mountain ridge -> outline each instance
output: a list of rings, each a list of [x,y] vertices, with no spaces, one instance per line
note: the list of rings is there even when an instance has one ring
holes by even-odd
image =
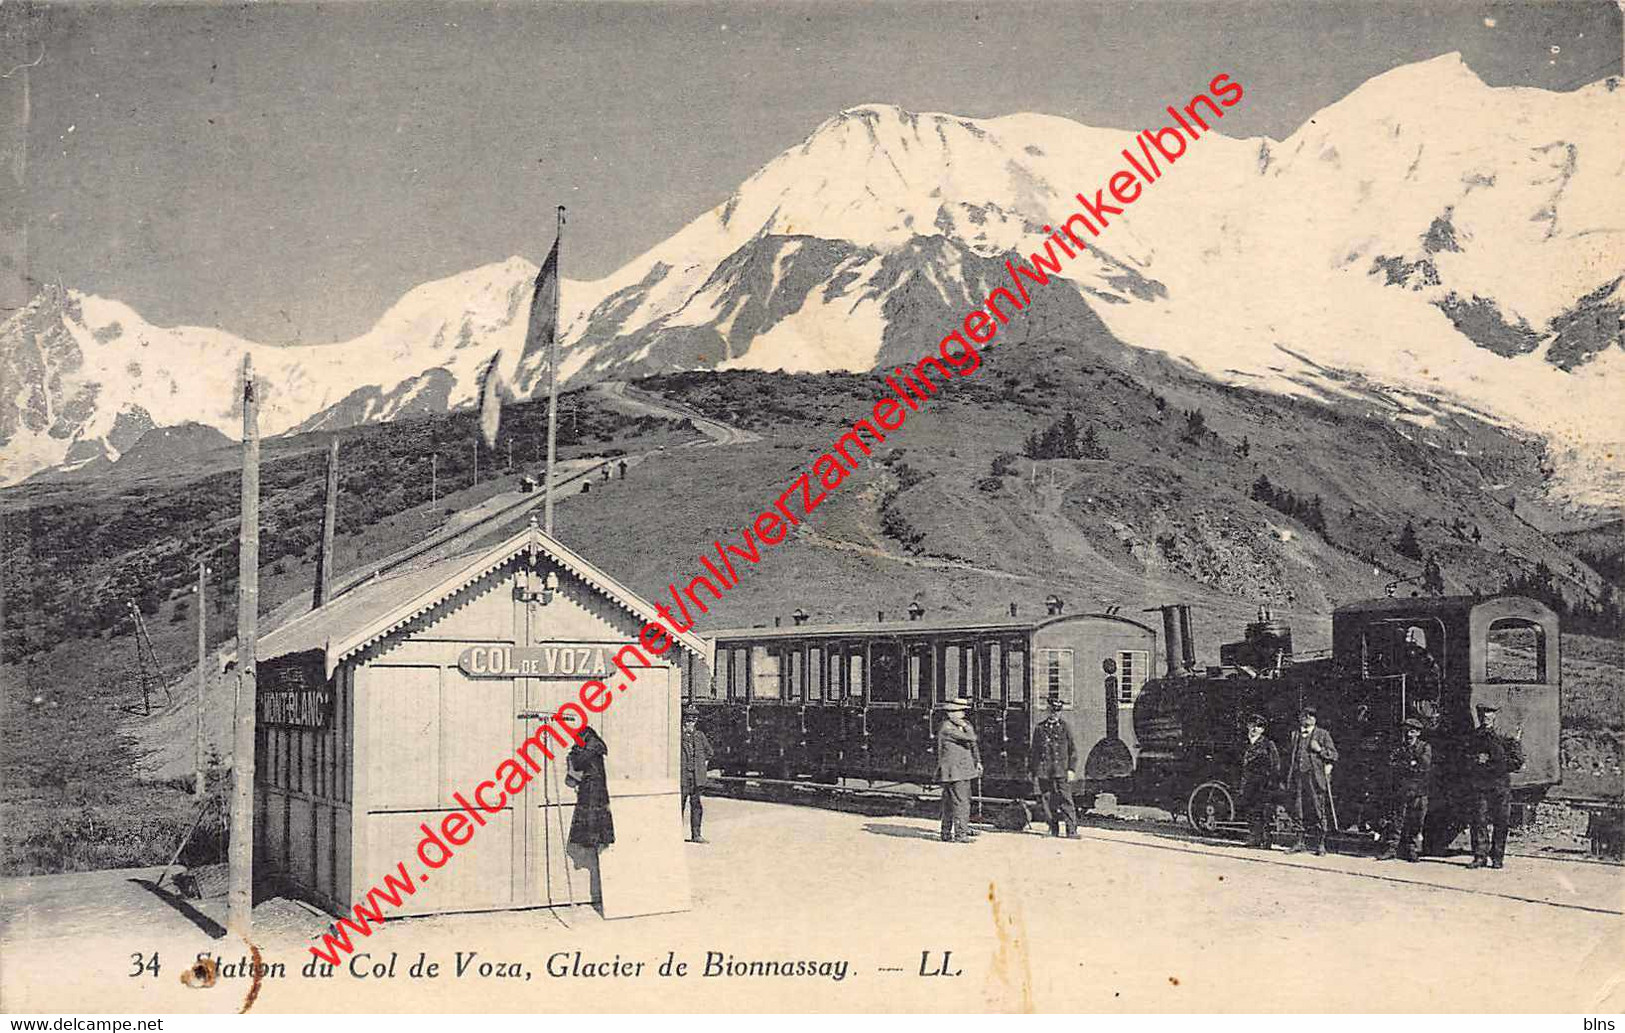
[[[1415,402],[1415,420],[1462,409],[1547,441],[1563,498],[1600,506],[1625,502],[1618,456],[1625,430],[1603,407],[1607,389],[1625,375],[1625,227],[1607,202],[1625,186],[1625,106],[1611,79],[1566,94],[1485,85],[1456,54],[1383,72],[1315,114],[1284,140],[1224,137],[1218,121],[1130,208],[1024,314],[1044,330],[1061,321],[1098,321],[1127,345],[1164,353],[1219,381],[1354,405],[1368,383]],[[745,180],[727,199],[606,277],[562,284],[562,375],[569,384],[684,369],[864,370],[919,354],[962,317],[1071,205],[1069,192],[1102,187],[1134,134],[1026,112],[979,120],[870,102],[841,110]],[[0,326],[0,367],[24,386],[0,405],[0,480],[13,482],[44,466],[115,458],[114,422],[141,414],[161,426],[196,419],[234,435],[231,381],[242,354],[251,351],[266,389],[262,433],[328,429],[471,405],[479,367],[495,351],[515,395],[529,397],[545,383],[545,355],[523,355],[525,308],[536,266],[516,256],[413,288],[360,337],[335,344],[262,346],[207,328],[153,328],[127,306],[73,291],[39,299]]]

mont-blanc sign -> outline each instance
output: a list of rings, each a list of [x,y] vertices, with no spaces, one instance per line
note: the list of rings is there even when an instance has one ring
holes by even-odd
[[[607,654],[611,648],[603,645],[582,646],[564,645],[531,646],[481,645],[464,649],[458,659],[458,667],[467,676],[481,678],[495,678],[597,675],[608,673]]]

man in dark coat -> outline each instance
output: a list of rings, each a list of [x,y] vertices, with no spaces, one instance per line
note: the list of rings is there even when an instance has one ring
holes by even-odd
[[[1421,736],[1425,723],[1420,717],[1410,717],[1404,723],[1404,741],[1391,751],[1388,760],[1393,796],[1384,848],[1377,860],[1391,860],[1397,856],[1408,862],[1419,861],[1417,841],[1425,824],[1429,801],[1429,780],[1432,764],[1432,748]]]
[[[577,782],[575,805],[568,837],[570,843],[583,847],[600,848],[611,845],[616,841],[607,785],[607,771],[605,761],[608,751],[607,744],[591,726],[581,730],[581,744],[572,747],[567,756],[568,767]]]
[[[1305,707],[1300,715],[1300,727],[1292,733],[1287,752],[1288,757],[1284,786],[1302,832],[1291,852],[1303,852],[1309,839],[1314,841],[1314,851],[1317,856],[1324,855],[1330,804],[1330,769],[1338,754],[1331,736],[1325,729],[1317,727],[1317,714],[1313,708]]]
[[[983,770],[976,733],[966,718],[969,703],[959,698],[943,705],[948,717],[939,727],[937,737],[938,780],[942,787],[941,839],[945,842],[966,843],[970,840],[969,823],[971,782],[982,775]]]
[[[1060,696],[1050,696],[1047,702],[1048,716],[1034,728],[1029,756],[1030,773],[1035,793],[1039,796],[1051,836],[1060,836],[1060,823],[1064,817],[1068,838],[1078,838],[1078,820],[1072,789],[1077,763],[1077,751],[1072,733],[1061,717],[1065,704]]]
[[[1502,869],[1510,815],[1511,795],[1511,773],[1523,767],[1524,759],[1519,739],[1502,735],[1497,729],[1498,707],[1481,704],[1477,709],[1480,724],[1466,744],[1467,778],[1470,791],[1471,839],[1474,859],[1468,867]]]
[[[1247,724],[1248,741],[1242,753],[1239,805],[1249,824],[1249,846],[1268,850],[1271,845],[1271,827],[1276,806],[1276,790],[1280,777],[1280,754],[1274,743],[1265,736],[1266,719],[1255,713],[1249,717]]]
[[[705,733],[698,728],[698,715],[694,709],[686,709],[683,714],[680,755],[680,806],[688,809],[691,833],[689,842],[706,843],[701,831],[703,817],[702,788],[707,781],[714,749]]]

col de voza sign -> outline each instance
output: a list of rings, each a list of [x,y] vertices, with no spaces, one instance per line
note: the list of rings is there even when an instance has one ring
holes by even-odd
[[[603,645],[589,646],[558,645],[525,647],[498,645],[469,646],[458,657],[458,668],[469,677],[494,678],[563,676],[590,676],[608,673],[606,656],[611,649]]]

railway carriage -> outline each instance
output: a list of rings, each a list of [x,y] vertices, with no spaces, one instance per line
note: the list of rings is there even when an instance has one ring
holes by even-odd
[[[710,674],[697,668],[686,693],[718,750],[716,761],[725,775],[833,782],[856,777],[875,783],[931,784],[936,780],[935,736],[946,701],[962,698],[972,703],[969,716],[979,735],[985,771],[982,793],[989,796],[1026,796],[1029,745],[1034,723],[1044,717],[1044,700],[1056,694],[1069,704],[1064,714],[1079,748],[1079,778],[1116,778],[1132,772],[1134,746],[1131,716],[1133,703],[1156,663],[1157,641],[1153,628],[1114,613],[1063,615],[1061,602],[1051,597],[1045,617],[952,622],[923,620],[917,606],[908,621],[809,626],[799,614],[795,626],[742,628],[717,632]]]

